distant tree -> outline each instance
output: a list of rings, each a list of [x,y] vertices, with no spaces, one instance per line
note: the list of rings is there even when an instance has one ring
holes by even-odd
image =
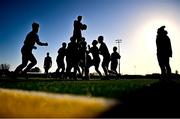
[[[0,66],[0,70],[8,70],[9,72],[10,66],[9,64],[1,64]]]
[[[0,76],[7,75],[9,73],[10,65],[8,64],[0,64]]]
[[[33,68],[29,71],[32,72],[41,72],[40,68],[38,67],[34,67],[36,68]]]

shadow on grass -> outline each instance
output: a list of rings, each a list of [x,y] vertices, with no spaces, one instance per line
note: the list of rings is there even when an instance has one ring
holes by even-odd
[[[172,81],[167,81],[163,82],[159,81],[159,82],[151,84],[150,86],[146,86],[138,90],[132,92],[127,95],[126,95],[120,99],[122,103],[105,112],[98,117],[130,117],[128,118],[134,117],[138,117],[138,118],[142,117],[146,118],[147,117],[153,118],[151,117],[159,117],[163,118],[168,117],[180,117],[180,113],[179,109],[180,105],[180,83],[179,83]]]

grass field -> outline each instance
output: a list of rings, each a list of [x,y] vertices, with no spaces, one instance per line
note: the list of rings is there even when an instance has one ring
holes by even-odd
[[[44,78],[31,78],[29,79],[22,79],[14,80],[4,79],[0,79],[0,102],[1,100],[0,107],[4,109],[0,111],[0,117],[95,117],[104,112],[110,109],[114,105],[119,103],[119,98],[120,98],[134,90],[139,89],[145,86],[149,86],[159,80],[142,79],[120,80],[97,80],[99,79],[83,80],[74,81],[48,78],[50,79]],[[14,90],[8,90],[10,89],[16,89]],[[22,90],[16,90],[20,88]],[[42,93],[44,92],[50,92],[48,93]],[[58,94],[60,95],[53,95]]]
[[[55,93],[68,94],[73,94],[82,95],[99,97],[114,98],[121,98],[121,96],[125,95],[130,92],[140,88],[144,86],[149,86],[153,83],[157,82],[159,80],[145,79],[138,79],[124,80],[126,79],[120,80],[100,80],[80,81],[67,81],[48,79],[50,80],[32,79],[27,79],[29,80],[11,81],[0,81],[0,87],[2,88],[15,89],[19,89],[35,91],[51,92]]]
[[[156,79],[127,79],[113,80],[115,79],[107,80],[92,79],[90,80],[80,80],[74,81],[57,79],[49,78],[51,79],[39,78],[31,78],[29,79],[20,79],[16,80],[0,79],[0,106],[3,110],[0,111],[0,117],[107,117],[172,117],[180,117],[180,114],[178,109],[180,105],[180,84],[179,80],[174,80],[160,81]],[[50,93],[43,93],[48,92]]]

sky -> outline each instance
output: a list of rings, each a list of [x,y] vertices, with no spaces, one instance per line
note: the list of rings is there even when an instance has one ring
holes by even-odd
[[[23,46],[23,42],[26,36],[31,30],[31,25],[34,21],[40,24],[40,30],[38,34],[41,42],[48,42],[49,46],[37,46],[37,50],[32,50],[37,60],[37,65],[44,73],[43,64],[44,58],[47,52],[49,52],[53,62],[50,72],[54,72],[57,67],[56,62],[57,52],[63,42],[69,43],[69,40],[72,35],[73,29],[73,22],[77,17],[79,15],[83,16],[82,23],[87,24],[87,30],[82,32],[82,33],[89,45],[93,40],[97,39],[100,35],[104,36],[104,40],[111,54],[112,52],[113,46],[117,46],[115,40],[120,39],[123,41],[120,45],[120,56],[121,54],[120,64],[121,74],[143,74],[160,73],[160,69],[157,61],[156,52],[156,42],[155,44],[157,30],[160,26],[165,25],[168,32],[168,36],[170,37],[172,46],[173,56],[170,60],[170,64],[173,72],[180,71],[180,31],[180,0],[0,0],[0,51],[0,64],[6,63],[10,65],[10,70],[13,71],[21,62],[21,47]],[[89,71],[94,72],[94,67],[91,67]],[[102,71],[101,64],[99,69]]]

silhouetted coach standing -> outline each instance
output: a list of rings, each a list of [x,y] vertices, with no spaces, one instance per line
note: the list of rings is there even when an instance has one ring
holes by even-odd
[[[169,33],[165,30],[164,31],[165,26],[161,26],[157,31],[156,46],[157,44],[157,57],[161,71],[161,73],[164,79],[164,77],[170,76],[171,72],[171,68],[169,62],[169,57],[172,57],[172,51],[170,38],[166,35]]]

